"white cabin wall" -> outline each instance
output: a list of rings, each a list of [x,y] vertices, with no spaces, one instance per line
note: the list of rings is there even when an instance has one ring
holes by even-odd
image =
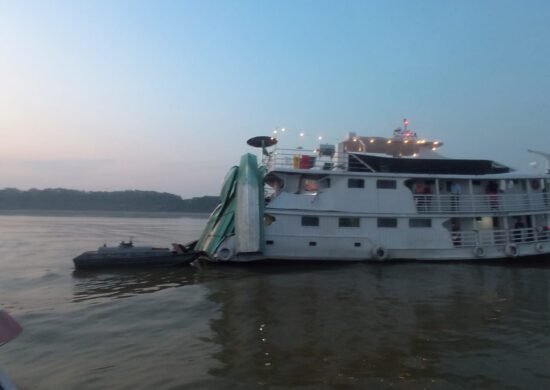
[[[377,226],[378,218],[368,217],[360,218],[360,227],[339,227],[339,216],[327,215],[319,215],[319,226],[301,226],[302,215],[271,214],[275,217],[275,221],[265,228],[265,236],[266,242],[271,241],[266,247],[266,254],[286,255],[279,251],[284,250],[303,255],[315,253],[324,258],[334,256],[338,257],[345,253],[350,256],[363,256],[374,247],[379,246],[395,249],[444,249],[453,248],[449,232],[443,225],[444,218],[432,220],[432,227],[424,228],[409,228],[409,218],[397,218],[399,225],[395,228],[381,228]],[[309,241],[316,241],[316,246],[309,246]]]
[[[397,249],[419,249],[448,248],[452,247],[451,237],[447,229],[442,226],[444,219],[432,219],[432,227],[426,228],[413,228],[409,227],[409,218],[397,218],[399,225],[395,228],[381,228],[377,227],[377,218],[369,218],[368,223],[370,231],[377,237],[376,241],[381,245],[388,248]]]
[[[371,181],[377,197],[377,209],[379,213],[389,214],[404,213],[416,213],[416,208],[411,190],[404,184],[404,180],[400,179],[394,179],[374,178],[369,181]],[[376,188],[378,179],[387,180],[396,180],[396,189],[380,189]]]
[[[273,209],[302,209],[308,211],[337,211],[349,213],[392,214],[399,213],[416,214],[416,208],[411,192],[402,179],[387,178],[387,180],[396,180],[396,189],[377,189],[377,180],[386,178],[336,175],[330,176],[331,183],[329,188],[322,188],[316,192],[296,194],[297,182],[296,176],[281,176],[285,182],[284,190],[269,203],[266,210]],[[355,179],[364,180],[364,188],[348,188],[348,179]],[[288,179],[289,185],[285,184]]]

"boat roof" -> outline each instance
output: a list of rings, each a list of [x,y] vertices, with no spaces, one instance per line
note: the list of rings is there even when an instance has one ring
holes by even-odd
[[[550,179],[547,175],[522,172],[516,172],[513,168],[492,160],[449,158],[438,153],[438,149],[445,144],[440,141],[421,138],[414,132],[408,129],[408,120],[404,119],[402,128],[395,129],[391,137],[367,136],[360,136],[355,133],[348,133],[344,140],[338,144],[336,148],[330,144],[323,144],[312,152],[303,150],[277,149],[269,155],[266,162],[271,172],[323,174],[342,174],[351,173],[355,174],[384,175],[400,177],[429,177],[434,175],[445,178],[476,179],[481,178],[490,180],[507,179]],[[299,158],[296,163],[290,163],[294,158]],[[302,164],[304,158],[309,159]]]
[[[348,153],[348,171],[363,171],[370,170],[375,172],[394,173],[444,174],[447,175],[480,175],[508,173],[514,171],[510,168],[494,161],[488,160],[454,159],[443,158],[441,159],[421,158],[403,158],[385,157],[362,153]]]
[[[279,173],[286,174],[300,174],[320,176],[326,177],[328,175],[364,176],[402,178],[420,178],[427,179],[438,178],[443,179],[474,180],[508,180],[531,179],[545,179],[550,180],[550,175],[539,173],[531,173],[510,171],[506,173],[480,175],[462,174],[443,174],[421,173],[388,172],[356,171],[350,171],[341,169],[328,171],[326,170],[313,168],[311,169],[300,169],[288,167],[277,167],[269,170],[269,172],[275,174]]]

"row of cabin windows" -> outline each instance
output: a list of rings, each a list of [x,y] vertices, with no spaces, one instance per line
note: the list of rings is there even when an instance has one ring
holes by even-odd
[[[397,185],[396,180],[378,179],[376,189],[396,189]],[[365,188],[365,183],[364,179],[348,178],[348,188]],[[541,184],[541,180],[537,179],[531,181],[531,189],[537,190],[544,187],[544,183]],[[526,190],[527,186],[527,181],[510,180],[508,185],[521,185],[522,190]],[[473,180],[471,185],[478,186],[482,185],[482,182],[478,180]],[[330,179],[326,179],[329,183],[325,186],[330,188]],[[446,190],[450,192],[450,187]],[[433,180],[432,183],[436,183]]]
[[[266,243],[266,245],[274,245],[274,241],[272,240],[267,240]],[[315,241],[310,241],[309,244],[309,246],[317,246],[317,242]],[[354,242],[354,247],[361,247],[361,243],[359,242]]]
[[[378,181],[377,179],[377,189],[396,189],[397,187],[396,181],[394,180],[379,179]],[[364,179],[348,179],[348,188],[364,188],[365,184]]]
[[[331,184],[329,177],[321,180],[311,179],[305,179],[304,182],[303,187],[306,192],[311,192],[316,191],[321,188],[330,188]],[[395,180],[379,179],[377,182],[377,189],[396,189],[397,185]],[[365,183],[364,179],[348,179],[348,188],[365,188]]]
[[[358,217],[339,217],[338,220],[338,227],[360,227],[360,223],[361,219]],[[432,226],[431,219],[425,218],[410,218],[409,221],[409,227],[414,228],[429,228]],[[395,218],[377,218],[377,227],[386,228],[396,228],[398,225],[398,220]],[[319,227],[319,217],[315,216],[302,216],[302,226],[315,227]]]

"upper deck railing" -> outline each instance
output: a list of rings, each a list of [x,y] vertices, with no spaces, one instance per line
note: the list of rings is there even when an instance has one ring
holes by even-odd
[[[264,158],[263,163],[271,170],[279,168],[288,169],[334,170],[362,172],[374,172],[375,170],[353,153],[335,153],[332,155],[324,155],[320,152],[303,149],[276,149],[268,156]]]
[[[546,242],[550,241],[550,232],[544,229],[530,228],[522,228],[518,229],[512,229],[506,230],[502,229],[494,230],[490,229],[484,230],[456,231],[452,232],[452,239],[454,247],[462,246],[466,247],[504,245],[512,243],[514,244],[529,243]]]
[[[348,164],[345,155],[321,156],[315,151],[303,149],[275,149],[268,157],[264,158],[264,163],[270,170],[278,168],[291,169],[333,170],[331,169],[348,170]]]
[[[538,192],[536,193],[504,194],[458,195],[413,195],[413,196],[418,213],[433,214],[444,213],[442,214],[487,213],[512,212],[525,212],[550,210],[550,193]]]

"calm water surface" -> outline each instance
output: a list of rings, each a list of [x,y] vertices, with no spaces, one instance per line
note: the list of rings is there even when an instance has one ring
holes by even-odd
[[[0,308],[7,309],[25,328],[23,335],[0,349],[0,366],[21,389],[229,389],[268,388],[272,389],[367,388],[445,389],[452,388],[512,388],[550,389],[550,264],[490,265],[424,263],[275,266],[212,266],[100,272],[74,272],[71,259],[80,252],[133,237],[137,243],[163,245],[197,239],[207,219],[180,215],[171,218],[90,216],[30,216],[0,215]]]

